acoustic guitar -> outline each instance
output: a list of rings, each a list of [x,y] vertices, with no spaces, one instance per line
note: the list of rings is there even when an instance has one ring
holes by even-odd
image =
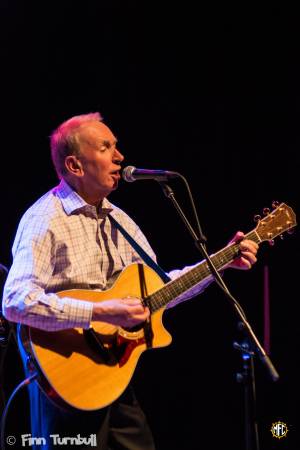
[[[28,354],[29,370],[38,372],[37,380],[41,387],[51,400],[61,407],[88,411],[100,409],[110,404],[121,395],[129,383],[141,355],[145,350],[168,346],[173,338],[163,326],[163,315],[165,307],[171,301],[211,275],[207,262],[203,261],[179,277],[165,284],[154,270],[143,264],[131,264],[123,270],[112,288],[102,292],[76,289],[58,292],[59,297],[69,297],[84,301],[101,302],[111,298],[140,297],[149,306],[151,313],[149,322],[129,330],[102,322],[93,322],[89,330],[75,328],[52,332],[21,325],[19,331],[22,343]],[[258,222],[256,228],[245,236],[259,244],[264,241],[272,241],[275,237],[296,226],[296,216],[291,208],[283,203]],[[230,244],[212,256],[212,260],[217,270],[221,270],[239,255],[239,244]]]

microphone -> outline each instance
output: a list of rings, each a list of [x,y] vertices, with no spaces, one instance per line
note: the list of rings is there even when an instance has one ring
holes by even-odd
[[[122,178],[127,182],[133,182],[139,180],[153,179],[159,181],[166,181],[171,178],[175,178],[180,176],[179,173],[165,170],[154,170],[137,168],[133,166],[128,166],[123,169],[122,174]]]

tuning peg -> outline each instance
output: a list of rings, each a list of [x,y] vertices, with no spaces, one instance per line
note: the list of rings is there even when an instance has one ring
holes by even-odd
[[[294,232],[295,231],[294,228],[290,228],[292,229],[287,230],[287,233],[290,235],[292,235]]]
[[[280,202],[279,204],[279,201],[274,200],[272,203],[272,208],[275,209],[279,206]]]
[[[257,214],[258,215],[255,215],[253,220],[255,221],[253,222],[259,222],[261,220],[261,216]]]
[[[282,233],[280,236],[281,241],[282,240],[284,240],[284,235]]]
[[[267,207],[263,209],[263,213],[264,215],[268,215],[270,212],[270,208],[267,208]]]
[[[275,241],[272,239],[268,241],[270,246],[274,246],[275,245]]]

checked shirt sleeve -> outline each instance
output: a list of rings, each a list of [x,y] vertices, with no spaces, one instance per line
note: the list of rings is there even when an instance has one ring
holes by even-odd
[[[5,284],[3,298],[3,313],[8,320],[21,323],[45,330],[51,331],[76,327],[88,328],[92,314],[92,303],[70,298],[61,298],[54,293],[47,293],[47,285],[53,273],[55,262],[55,239],[45,220],[38,216],[25,215],[20,223],[13,246],[13,263]]]

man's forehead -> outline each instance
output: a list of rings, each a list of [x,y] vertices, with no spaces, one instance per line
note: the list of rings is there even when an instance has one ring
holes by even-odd
[[[87,139],[88,140],[92,138],[112,141],[110,140],[115,140],[115,138],[113,134],[109,128],[103,123],[98,121],[90,121],[92,122],[88,122],[81,125],[79,131],[80,136],[85,140]]]

